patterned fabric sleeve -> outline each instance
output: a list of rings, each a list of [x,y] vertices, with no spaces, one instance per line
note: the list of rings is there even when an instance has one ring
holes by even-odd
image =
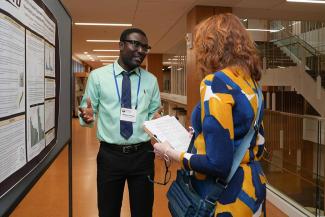
[[[208,75],[202,82],[200,87],[201,103],[201,113],[202,133],[198,135],[196,145],[197,153],[188,157],[190,158],[183,157],[183,167],[186,169],[191,169],[197,172],[226,179],[231,168],[233,159],[234,141],[233,143],[234,133],[232,110],[234,104],[234,100],[228,87],[223,81],[216,76],[212,75]]]

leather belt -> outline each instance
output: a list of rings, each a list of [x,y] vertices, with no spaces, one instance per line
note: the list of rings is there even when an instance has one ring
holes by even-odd
[[[146,147],[150,148],[151,144],[150,145],[150,141],[133,144],[123,145],[109,143],[101,141],[100,143],[102,148],[110,150],[118,151],[122,153],[127,154],[134,153],[140,150],[145,148]]]

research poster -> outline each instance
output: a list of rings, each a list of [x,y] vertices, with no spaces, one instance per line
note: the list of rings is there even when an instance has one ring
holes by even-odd
[[[55,47],[54,47],[48,43],[45,43],[45,76],[46,76],[50,77],[55,78]]]
[[[46,147],[50,144],[54,144],[56,137],[56,120],[56,84],[57,80],[56,57],[57,48],[56,41],[56,21],[54,17],[41,0],[0,0],[0,111],[0,197],[12,186],[18,181],[16,177],[24,178],[22,177],[28,173],[29,168],[35,168],[42,159],[37,157],[46,151]]]
[[[26,162],[26,157],[25,134],[25,114],[20,116],[14,117],[0,122],[0,179],[0,183],[5,179],[23,166]]]
[[[55,79],[47,78],[45,80],[45,99],[52,98],[56,97],[55,96]]]
[[[1,45],[0,54],[0,73],[0,97],[1,101],[0,106],[0,118],[16,114],[25,112],[25,43],[25,29],[19,24],[9,17],[5,15],[0,13],[0,47]]]
[[[47,132],[55,127],[55,99],[50,99],[52,100],[46,100],[45,103],[45,132]]]

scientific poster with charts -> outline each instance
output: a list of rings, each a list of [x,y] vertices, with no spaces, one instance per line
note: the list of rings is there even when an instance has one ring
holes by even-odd
[[[30,160],[40,153],[45,147],[44,116],[44,94],[45,90],[44,57],[44,39],[29,31],[26,31],[26,76],[27,84],[26,82],[27,90],[27,152],[28,160]],[[37,138],[35,137],[35,133],[38,133]]]
[[[4,120],[0,122],[0,156],[1,154],[0,161],[0,183],[5,179],[26,164],[26,159],[25,136],[25,115],[21,115]]]
[[[54,98],[55,96],[55,79],[47,78],[45,78],[45,99]]]
[[[0,166],[0,183],[9,176],[26,164],[25,123],[25,88],[26,84],[25,79],[25,28],[7,15],[0,13],[0,94]]]
[[[34,105],[29,108],[28,107],[27,115],[28,119],[27,120],[27,146],[28,160],[30,160],[40,153],[44,148],[45,146],[45,135],[44,114],[44,104],[40,104],[38,105]]]
[[[52,141],[55,134],[55,99],[50,99],[45,101],[45,142],[46,140],[45,144],[46,146]]]
[[[58,49],[56,36],[57,27],[55,18],[42,1],[36,0],[12,0],[8,1],[0,0],[0,198],[4,194],[21,179],[44,158],[50,150],[51,146],[55,145],[56,133],[56,110],[57,102],[56,93],[57,63],[56,54]]]
[[[55,47],[54,47],[48,43],[45,43],[45,76],[46,76],[50,77],[55,78]]]
[[[16,114],[25,112],[25,43],[25,29],[20,24],[16,22],[8,16],[4,14],[0,13],[0,67],[1,65],[0,72],[0,97],[1,101],[0,106],[0,118]]]

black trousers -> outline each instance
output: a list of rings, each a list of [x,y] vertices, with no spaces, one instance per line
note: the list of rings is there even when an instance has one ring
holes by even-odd
[[[110,148],[108,143],[101,142],[100,148],[97,157],[97,183],[98,203],[99,217],[119,217],[122,203],[125,182],[127,179],[129,193],[131,216],[134,217],[152,217],[152,211],[154,196],[153,184],[148,179],[148,175],[154,178],[154,155],[152,146],[149,142],[141,147],[141,149],[130,153],[123,153],[122,151]]]

